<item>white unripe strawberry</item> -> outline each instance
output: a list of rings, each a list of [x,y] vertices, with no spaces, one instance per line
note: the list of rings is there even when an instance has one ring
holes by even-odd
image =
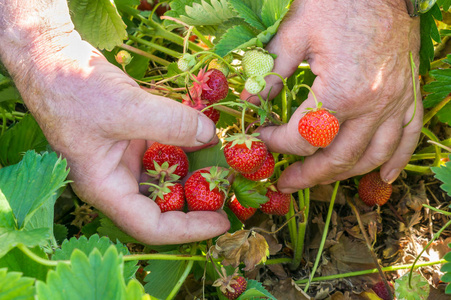
[[[253,75],[246,80],[245,85],[245,89],[251,94],[256,94],[260,92],[264,89],[266,85],[266,81],[264,80],[263,76],[259,75]]]
[[[247,77],[250,77],[254,75],[258,75],[262,76],[273,70],[274,64],[274,59],[268,52],[261,48],[256,48],[251,50],[246,51],[242,59],[242,67],[244,72]]]
[[[178,68],[182,71],[185,72],[195,65],[196,61],[195,57],[192,55],[188,53],[184,53],[179,59],[177,63]]]

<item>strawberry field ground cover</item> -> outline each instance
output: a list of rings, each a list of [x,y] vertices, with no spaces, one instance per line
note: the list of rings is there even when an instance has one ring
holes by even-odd
[[[316,186],[287,196],[276,191],[274,183],[286,167],[302,157],[268,152],[254,133],[257,126],[286,123],[293,111],[306,99],[315,76],[306,64],[301,65],[293,77],[285,79],[285,90],[271,102],[259,106],[238,100],[244,86],[258,93],[264,88],[264,75],[271,73],[273,57],[262,48],[276,33],[291,1],[180,0],[168,1],[115,1],[116,7],[107,1],[72,0],[70,5],[75,25],[85,39],[103,51],[104,55],[151,93],[168,97],[199,110],[215,120],[220,143],[216,146],[185,154],[190,168],[180,175],[167,158],[154,164],[154,158],[147,159],[149,201],[163,200],[175,184],[195,181],[194,186],[203,187],[202,195],[212,190],[216,193],[201,203],[195,198],[196,190],[185,193],[188,203],[182,210],[214,209],[223,205],[231,224],[229,232],[214,239],[187,244],[159,246],[145,245],[124,233],[100,211],[84,203],[73,193],[67,180],[68,168],[65,160],[52,151],[35,120],[27,111],[7,74],[0,76],[0,109],[2,113],[0,147],[0,299],[58,299],[92,299],[154,299],[225,299],[240,291],[239,299],[388,299],[386,283],[399,299],[448,299],[451,292],[451,228],[451,163],[449,159],[451,151],[451,82],[450,1],[439,1],[430,12],[420,16],[430,32],[422,33],[421,88],[425,112],[422,135],[409,164],[390,188],[389,199],[379,203],[381,191],[365,193],[376,196],[377,205],[365,205],[359,186],[363,176],[358,176],[332,184]],[[261,69],[244,68],[245,55],[251,50],[253,56],[263,60]],[[243,166],[239,158],[253,148],[258,148],[259,159]],[[111,27],[103,28],[94,22],[103,18],[110,20]],[[214,167],[191,178],[195,170]],[[232,150],[221,147],[228,142],[229,146],[246,145]],[[92,9],[97,4],[107,5],[105,10]],[[216,86],[226,84],[227,88],[216,93]],[[82,16],[90,16],[93,23],[83,22]],[[174,208],[180,199],[171,200],[170,208]],[[95,31],[106,30],[110,35],[100,35]],[[212,75],[211,69],[217,69],[220,74]]]

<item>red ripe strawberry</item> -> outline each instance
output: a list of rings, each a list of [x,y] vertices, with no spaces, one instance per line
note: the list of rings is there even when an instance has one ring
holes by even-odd
[[[242,176],[250,180],[254,181],[258,181],[271,177],[274,171],[275,163],[275,161],[273,156],[269,150],[265,160],[263,164],[256,172],[248,174],[242,174]]]
[[[218,102],[226,97],[228,93],[229,86],[226,78],[224,74],[220,70],[216,69],[211,69],[205,74],[210,78],[205,82],[210,89],[204,89],[201,95],[201,99],[207,101],[208,104],[212,104]]]
[[[166,145],[155,142],[148,148],[144,155],[143,160],[143,165],[146,170],[155,170],[154,160],[158,165],[162,165],[164,162],[168,162],[170,168],[171,167],[177,164],[174,174],[179,176],[182,178],[187,175],[189,166],[188,159],[184,151],[180,147],[171,145]]]
[[[247,286],[247,282],[245,278],[241,276],[235,276],[229,283],[228,287],[226,287],[224,292],[223,292],[225,297],[231,300],[235,300],[236,299],[246,290]]]
[[[308,112],[303,116],[299,122],[298,126],[298,130],[302,137],[315,147],[321,147],[323,148],[329,145],[335,137],[338,132],[339,128],[339,123],[336,117],[327,110],[322,108],[317,108]]]
[[[202,102],[203,101],[198,98],[190,98],[188,94],[183,97],[182,103],[186,105],[196,109],[196,110],[201,111],[207,107],[207,105]],[[220,116],[220,112],[213,107],[211,107],[207,109],[202,112],[216,124],[219,120]],[[191,96],[196,95],[193,92]]]
[[[270,188],[268,188],[266,195],[269,199],[269,201],[261,205],[260,210],[265,213],[267,214],[271,214],[283,216],[287,214],[288,213],[291,200],[291,194],[288,194],[282,193],[278,191],[274,191]]]
[[[363,202],[369,206],[372,206],[376,204],[381,205],[385,204],[389,199],[392,193],[392,185],[383,181],[380,176],[380,172],[376,171],[367,174],[362,177],[359,183],[358,189],[358,193],[360,198]]]
[[[250,207],[246,208],[243,206],[241,204],[236,198],[235,195],[228,204],[228,206],[231,210],[237,217],[243,223],[251,217],[253,216],[257,209],[257,208]]]
[[[202,112],[209,118],[210,118],[216,125],[219,120],[220,116],[220,112],[216,109],[213,107],[211,107],[207,109]]]
[[[390,300],[391,298],[388,291],[387,290],[383,281],[379,281],[379,282],[375,284],[372,288],[374,292],[378,295],[378,297],[384,300]],[[392,288],[392,292],[394,288],[392,283],[389,282],[389,286]]]
[[[258,134],[249,135],[240,133],[225,139],[229,141],[224,148],[224,152],[225,158],[230,167],[243,174],[248,174],[256,172],[263,164],[267,157],[268,151],[266,145],[256,137]]]
[[[223,207],[226,194],[226,190],[229,185],[228,181],[226,178],[228,174],[228,170],[221,170],[216,167],[213,167],[209,170],[199,170],[193,173],[188,179],[185,184],[185,195],[189,211],[215,211]]]
[[[149,197],[153,199],[160,208],[161,212],[172,211],[179,211],[183,209],[185,203],[185,199],[184,190],[182,184],[177,182],[163,182],[162,185],[157,185],[149,182],[147,183],[141,183],[150,186],[149,190],[151,193]]]

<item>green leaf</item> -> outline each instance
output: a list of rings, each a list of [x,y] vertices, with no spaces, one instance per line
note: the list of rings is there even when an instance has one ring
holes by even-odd
[[[450,196],[451,196],[451,161],[448,161],[443,165],[439,167],[432,167],[431,170],[435,173],[435,177],[443,182],[441,186],[442,189]]]
[[[0,258],[4,256],[6,253],[19,244],[23,244],[28,247],[32,247],[40,245],[44,245],[50,237],[49,231],[47,228],[43,228],[35,229],[27,231],[22,231],[0,228]]]
[[[69,240],[65,240],[61,246],[61,248],[56,250],[53,256],[52,255],[52,260],[69,260],[74,250],[77,249],[88,255],[95,249],[99,250],[100,254],[104,255],[111,245],[114,245],[119,253],[125,255],[129,255],[130,253],[127,247],[120,243],[114,244],[109,238],[105,237],[100,238],[97,234],[91,236],[88,240],[85,236],[81,236],[78,240],[74,237]],[[124,263],[123,273],[125,281],[128,282],[132,278],[138,269],[136,261],[131,261]]]
[[[438,111],[436,115],[440,122],[450,125],[451,125],[451,102],[447,104],[442,108]]]
[[[440,42],[440,36],[434,19],[441,20],[442,18],[441,12],[436,3],[432,8],[432,9],[425,13],[420,15],[420,22],[421,26],[420,31],[421,46],[420,51],[420,62],[419,73],[424,76],[430,68],[430,63],[434,58],[434,47],[432,39],[433,39],[437,42]]]
[[[15,165],[0,169],[0,189],[8,201],[17,220],[17,224],[18,228],[23,228],[36,210],[47,201],[54,200],[52,197],[57,193],[57,191],[67,183],[65,180],[69,172],[66,167],[66,161],[57,157],[56,153],[46,153],[40,155],[33,151],[27,151],[22,161]],[[10,178],[15,178],[15,180],[10,180]]]
[[[138,300],[145,299],[142,297],[146,294],[143,286],[135,279],[132,279],[128,284],[126,288],[126,298],[124,299],[134,299]],[[157,298],[151,297],[151,299],[155,299]]]
[[[125,299],[125,294],[126,288],[122,273],[123,260],[121,255],[119,255],[115,246],[111,245],[107,250],[103,257],[98,249],[94,249],[88,256],[80,250],[76,249],[73,252],[70,259],[70,264],[58,263],[56,270],[49,271],[46,282],[38,281],[36,285],[37,291],[38,299],[66,300],[67,299],[106,299],[113,300]]]
[[[11,86],[7,86],[4,88],[0,89],[0,103],[3,102],[12,101],[16,101],[20,99],[21,99],[20,95],[18,91],[14,86],[10,85]]]
[[[26,115],[22,120],[10,128],[0,137],[0,165],[6,166],[18,163],[23,158],[23,154],[28,150],[34,150],[38,152],[44,151],[47,147],[48,143],[41,129],[35,120],[31,115]]]
[[[245,292],[238,297],[237,300],[254,299],[258,299],[262,298],[265,299],[278,300],[273,296],[263,287],[261,283],[255,280],[248,280],[247,288]]]
[[[256,208],[260,207],[260,205],[265,203],[269,200],[266,195],[265,197],[266,189],[262,187],[260,183],[253,181],[247,179],[240,175],[237,175],[234,180],[232,184],[232,188],[238,201],[245,207],[252,207]]]
[[[192,1],[191,5],[186,5],[184,8],[184,12],[180,16],[180,20],[190,25],[196,26],[199,25],[205,26],[206,25],[218,25],[228,19],[237,16],[229,6],[227,0],[208,0],[210,1],[201,0],[201,2],[199,3]]]
[[[39,263],[32,259],[22,251],[17,248],[13,248],[4,256],[0,260],[0,268],[6,267],[9,271],[13,271],[20,272],[25,276],[34,278],[40,280],[45,280],[47,273],[50,268]],[[48,259],[47,255],[41,247],[37,246],[30,249],[33,253],[40,257],[44,259]]]
[[[424,86],[424,91],[429,93],[424,101],[423,101],[425,108],[430,108],[435,106],[446,97],[451,93],[451,69],[436,69],[429,72],[430,77],[434,78],[435,80]],[[451,55],[448,55],[448,58],[451,58]]]
[[[198,151],[187,153],[187,155],[189,162],[189,171],[192,172],[202,168],[213,166],[217,166],[227,168],[229,168],[224,156],[223,152],[221,148],[223,146],[219,143],[213,147],[202,149]]]
[[[185,261],[168,261],[150,260],[145,268],[145,271],[151,272],[145,277],[144,281],[147,283],[144,286],[146,292],[151,295],[157,298],[164,299],[168,296],[177,282],[181,276],[185,269],[186,263]],[[181,254],[178,252],[174,251],[168,253],[172,254]]]
[[[95,47],[102,49],[111,50],[116,46],[120,45],[127,37],[126,26],[122,20],[115,6],[113,1],[105,0],[69,0],[69,8],[71,12],[72,20],[77,30],[81,35],[81,36]]]
[[[122,243],[126,244],[127,243],[139,243],[137,240],[123,232],[108,218],[102,214],[99,214],[100,222],[101,226],[98,229],[98,231],[99,235],[108,237],[112,240],[118,240]]]
[[[267,28],[266,27],[262,22],[259,16],[256,12],[252,10],[252,8],[248,6],[248,3],[246,3],[240,0],[229,0],[229,2],[238,16],[242,18],[250,25],[254,27],[259,30],[264,30]]]
[[[67,237],[68,233],[68,228],[64,225],[55,223],[53,229],[55,239],[57,243],[57,245],[61,245],[63,242]]]
[[[4,194],[3,195],[2,191],[0,187],[0,228],[2,228],[15,229],[16,225],[16,220],[13,213],[10,205]]]
[[[262,18],[263,22],[266,27],[269,27],[273,25],[278,21],[282,19],[288,11],[289,5],[291,1],[289,0],[264,0],[263,2],[262,13]]]
[[[451,0],[439,0],[437,1],[437,5],[438,5],[443,8],[444,11],[448,11],[451,5]]]
[[[236,49],[240,49],[249,46],[255,45],[257,39],[255,33],[248,28],[244,26],[239,25],[231,28],[227,30],[225,34],[223,34],[221,39],[216,45],[214,50],[217,55],[224,56],[230,52]]]
[[[4,269],[0,269],[0,299],[5,300],[15,300],[19,299],[24,300],[33,300],[35,293],[35,287],[33,286],[35,279],[31,278],[23,277],[20,273],[16,272],[7,272],[7,269],[3,268]]]

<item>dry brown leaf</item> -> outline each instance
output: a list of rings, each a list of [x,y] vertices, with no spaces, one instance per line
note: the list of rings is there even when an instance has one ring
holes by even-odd
[[[219,237],[215,245],[210,248],[210,252],[213,258],[223,258],[222,264],[225,266],[231,265],[237,267],[242,261],[245,265],[244,271],[252,270],[258,264],[266,261],[267,256],[269,255],[269,247],[264,237],[253,230],[240,230],[233,233],[227,233]]]
[[[272,290],[270,290],[270,291],[273,296],[277,299],[292,300],[306,300],[313,299],[303,292],[291,278],[288,278],[284,280],[280,280],[276,285],[275,283]]]

